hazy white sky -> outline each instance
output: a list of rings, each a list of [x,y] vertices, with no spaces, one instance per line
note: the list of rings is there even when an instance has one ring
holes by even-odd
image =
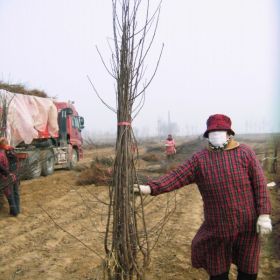
[[[156,77],[147,92],[144,107],[133,124],[141,134],[151,134],[156,131],[158,119],[166,121],[170,111],[171,120],[179,125],[181,135],[190,132],[204,133],[206,118],[211,114],[222,113],[229,115],[233,122],[233,127],[238,134],[244,132],[247,124],[251,131],[280,131],[280,120],[277,110],[280,102],[279,93],[280,85],[279,80],[280,64],[279,47],[280,5],[279,0],[163,0],[159,26],[152,52],[147,64],[152,69],[155,63],[161,44],[165,44],[164,52]],[[49,96],[55,96],[60,100],[74,100],[78,111],[85,119],[87,130],[94,132],[116,131],[116,116],[103,105],[94,93],[86,77],[89,75],[102,96],[109,104],[115,105],[114,81],[107,74],[98,56],[95,45],[101,50],[105,59],[109,60],[108,37],[112,37],[111,0],[0,0],[0,80],[12,83],[22,83],[31,88],[37,88],[45,90]]]

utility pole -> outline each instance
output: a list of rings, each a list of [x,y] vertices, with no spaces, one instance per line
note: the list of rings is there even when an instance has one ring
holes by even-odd
[[[167,125],[168,131],[167,133],[169,134],[173,133],[171,131],[171,122],[170,111],[168,111],[168,121]]]

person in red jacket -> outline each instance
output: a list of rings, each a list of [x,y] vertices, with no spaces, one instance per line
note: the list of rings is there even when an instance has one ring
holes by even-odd
[[[172,136],[173,135],[169,134],[165,142],[165,151],[167,159],[173,159],[175,154],[176,154],[176,150],[175,141]]]
[[[210,276],[210,280],[227,280],[231,263],[235,264],[238,269],[238,280],[253,280],[257,278],[260,250],[260,234],[269,234],[272,230],[270,215],[271,211],[271,205],[268,193],[266,180],[261,166],[255,154],[251,148],[234,140],[234,132],[231,128],[231,121],[228,116],[220,114],[210,115],[207,121],[207,128],[203,136],[208,139],[208,147],[196,153],[175,170],[155,180],[150,181],[147,185],[139,185],[135,190],[144,194],[157,195],[175,190],[196,182],[202,197],[204,206],[204,221],[192,242],[192,265],[196,268],[204,268]]]
[[[6,150],[8,146],[8,142],[7,142],[6,138],[2,137],[0,139],[0,191],[4,191],[3,192],[7,199],[9,204],[9,211],[10,215],[15,216],[19,215],[19,196],[15,196],[15,185],[17,180],[15,174],[11,173],[10,171],[9,162],[6,154]]]

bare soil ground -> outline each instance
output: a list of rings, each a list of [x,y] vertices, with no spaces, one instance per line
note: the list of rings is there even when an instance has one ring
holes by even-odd
[[[107,187],[91,185],[77,186],[76,181],[80,173],[76,171],[58,170],[52,175],[22,182],[21,188],[22,213],[16,218],[8,216],[7,203],[0,211],[0,280],[7,280],[17,279],[26,280],[37,279],[46,280],[57,280],[104,279],[102,275],[101,260],[104,254],[103,242],[107,208],[101,201],[108,201]],[[151,262],[147,276],[147,280],[184,280],[188,279],[199,280],[208,279],[207,274],[202,270],[198,270],[191,267],[190,254],[191,241],[200,225],[203,218],[201,197],[195,185],[191,185],[176,192],[176,209],[163,229],[156,247],[152,252]],[[273,204],[273,215],[274,233],[263,243],[261,259],[261,266],[258,279],[271,280],[280,279],[280,261],[279,257],[280,245],[280,190],[270,190]],[[167,201],[173,202],[175,197],[173,193],[152,198],[148,198],[146,208],[148,224],[152,225],[157,220],[164,216]],[[80,163],[81,167],[89,165],[93,157],[113,155],[113,148],[96,148],[85,152],[85,157]],[[148,167],[151,176],[156,176],[160,174],[156,163],[139,161],[140,168]],[[159,154],[160,162],[165,161],[161,148],[155,147],[154,152]],[[236,271],[232,266],[231,279],[235,279]],[[140,149],[140,153],[146,152],[146,148]],[[181,160],[179,153],[176,160]]]

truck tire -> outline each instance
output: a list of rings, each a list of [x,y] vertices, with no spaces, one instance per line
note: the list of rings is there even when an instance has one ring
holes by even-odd
[[[77,166],[78,160],[78,154],[76,149],[72,149],[72,154],[69,164],[69,168],[70,170],[73,169]]]
[[[54,159],[54,155],[52,151],[50,150],[45,150],[41,156],[42,160],[42,176],[47,176],[53,174],[54,170],[54,164],[55,160]]]
[[[39,159],[37,159],[33,161],[31,165],[29,176],[30,179],[37,178],[41,176],[42,169],[42,165]]]

